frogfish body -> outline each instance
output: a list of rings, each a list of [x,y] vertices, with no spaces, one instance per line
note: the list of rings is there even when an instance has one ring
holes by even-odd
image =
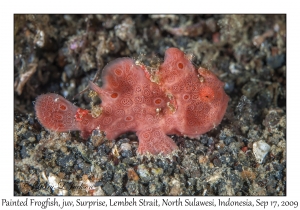
[[[97,93],[102,102],[99,106],[101,113],[97,116],[93,115],[90,110],[81,109],[59,95],[51,93],[38,96],[35,105],[36,115],[40,123],[47,129],[59,132],[73,131],[77,130],[81,131],[81,136],[86,139],[90,136],[93,130],[97,128],[105,132],[107,139],[114,139],[127,132],[136,132],[139,140],[138,153],[143,154],[150,153],[155,155],[161,153],[165,155],[177,149],[177,144],[167,135],[184,135],[192,138],[196,138],[217,126],[221,121],[225,113],[229,99],[223,89],[224,84],[209,70],[202,68],[196,69],[182,51],[176,48],[170,48],[166,50],[164,62],[154,71],[148,71],[146,66],[136,62],[130,58],[119,58],[106,65],[102,72],[103,87],[99,87],[95,83],[89,82],[89,88]]]

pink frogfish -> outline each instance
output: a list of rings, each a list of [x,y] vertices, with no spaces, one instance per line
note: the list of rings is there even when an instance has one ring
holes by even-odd
[[[166,155],[179,148],[168,135],[186,136],[192,138],[196,138],[216,127],[221,121],[225,113],[229,99],[223,88],[224,84],[210,71],[204,68],[195,69],[189,58],[183,52],[176,48],[168,48],[165,53],[164,62],[155,69],[150,71],[148,67],[130,58],[119,58],[106,65],[102,72],[103,87],[100,87],[93,82],[89,82],[89,88],[98,94],[102,101],[99,106],[100,114],[95,116],[90,110],[81,109],[61,96],[53,93],[44,94],[37,97],[35,104],[36,115],[40,123],[47,129],[58,132],[79,131],[85,140],[89,137],[94,129],[99,129],[105,133],[107,139],[111,140],[127,132],[135,132],[139,140],[138,153],[143,154],[149,153],[154,155],[161,154]]]

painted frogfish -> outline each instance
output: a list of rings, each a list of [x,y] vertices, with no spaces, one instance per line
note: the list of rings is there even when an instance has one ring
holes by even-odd
[[[87,139],[95,128],[104,132],[107,139],[111,140],[127,132],[135,132],[139,140],[138,154],[168,154],[177,149],[177,144],[167,135],[176,135],[196,138],[216,127],[221,121],[225,113],[229,99],[223,88],[224,84],[210,71],[204,68],[195,69],[188,56],[176,48],[168,48],[165,53],[164,62],[155,69],[150,71],[148,67],[130,58],[120,58],[111,62],[104,67],[101,75],[103,83],[102,88],[90,81],[89,88],[98,94],[102,101],[99,106],[100,114],[96,115],[89,110],[81,109],[61,96],[53,93],[44,94],[37,97],[35,104],[36,117],[46,129],[59,132],[80,130],[82,138]]]

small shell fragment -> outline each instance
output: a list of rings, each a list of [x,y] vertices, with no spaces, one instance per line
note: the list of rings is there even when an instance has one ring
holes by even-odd
[[[270,151],[270,147],[265,141],[261,140],[256,142],[253,144],[253,152],[257,161],[257,162],[261,164],[263,161],[265,157],[268,153]]]

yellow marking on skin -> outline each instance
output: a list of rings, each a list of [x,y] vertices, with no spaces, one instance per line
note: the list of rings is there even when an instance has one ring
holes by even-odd
[[[200,76],[201,75],[198,75],[200,83],[203,83],[205,81],[204,77]]]
[[[169,102],[167,102],[167,105],[171,112],[174,113],[175,113],[176,109],[174,105]]]

